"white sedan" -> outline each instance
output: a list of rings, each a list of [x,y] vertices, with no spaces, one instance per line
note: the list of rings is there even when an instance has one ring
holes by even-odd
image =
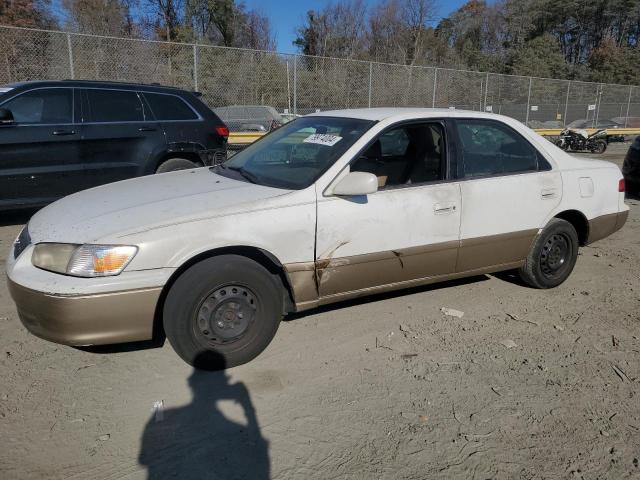
[[[73,346],[137,341],[165,335],[182,359],[199,368],[216,369],[248,362],[268,346],[283,315],[354,297],[467,276],[514,269],[533,288],[551,288],[563,283],[574,267],[579,248],[619,230],[627,219],[622,172],[612,163],[571,157],[515,120],[497,115],[455,110],[393,108],[332,111],[301,117],[264,137],[220,166],[137,178],[95,188],[66,197],[38,212],[19,236],[7,264],[10,291],[26,329],[43,338]]]

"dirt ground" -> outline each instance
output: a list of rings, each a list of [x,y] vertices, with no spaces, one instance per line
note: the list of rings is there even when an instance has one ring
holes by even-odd
[[[507,276],[484,276],[350,302],[284,320],[274,342],[256,361],[221,373],[196,373],[179,359],[167,344],[160,348],[127,347],[96,352],[55,345],[28,334],[19,321],[3,280],[0,285],[0,478],[5,479],[197,479],[361,479],[422,479],[445,478],[490,479],[640,478],[640,201],[630,199],[631,213],[626,227],[607,239],[582,249],[573,276],[559,288],[543,292],[522,286]],[[0,268],[4,274],[4,260],[27,215],[13,214],[0,217]],[[620,162],[626,146],[614,144],[601,158]],[[464,311],[462,319],[443,315],[441,306]]]

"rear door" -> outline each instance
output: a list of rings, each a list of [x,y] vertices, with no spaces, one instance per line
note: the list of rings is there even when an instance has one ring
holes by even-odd
[[[132,90],[85,88],[83,92],[83,105],[86,110],[85,121],[82,127],[82,143],[81,156],[86,173],[85,180],[86,188],[153,172],[153,167],[149,161],[165,150],[166,143],[163,132],[158,123],[146,109],[139,93]]]
[[[538,231],[561,200],[562,190],[561,176],[558,171],[554,171],[544,157],[527,139],[503,122],[483,119],[456,119],[458,136],[458,167],[462,196],[461,240],[457,268],[460,273],[495,266],[511,267],[525,258]]]
[[[37,205],[44,204],[81,189],[83,172],[79,152],[80,133],[75,110],[74,89],[66,87],[52,87],[48,88],[37,88],[20,93],[4,102],[0,107],[11,110],[15,123],[0,125],[0,208],[4,205]]]

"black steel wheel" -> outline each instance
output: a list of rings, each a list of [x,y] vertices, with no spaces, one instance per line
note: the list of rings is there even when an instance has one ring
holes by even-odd
[[[554,218],[549,223],[542,231],[535,240],[523,266],[519,270],[520,277],[527,284],[536,288],[551,288],[561,284],[569,277],[575,265],[577,259],[579,244],[577,233],[572,224],[562,219]]]
[[[569,261],[572,256],[572,251],[573,247],[570,238],[564,233],[554,233],[548,237],[541,250],[539,262],[542,274],[549,278],[554,278],[562,274],[564,269],[569,265]]]
[[[235,284],[231,284],[217,288],[203,300],[194,317],[194,334],[198,339],[203,341],[206,346],[215,346],[228,344],[240,339],[244,335],[255,320],[258,308],[258,300],[256,295],[247,287]]]

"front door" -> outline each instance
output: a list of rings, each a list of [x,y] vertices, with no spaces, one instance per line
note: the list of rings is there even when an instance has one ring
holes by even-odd
[[[82,189],[83,171],[79,156],[80,133],[74,114],[74,92],[72,88],[61,87],[59,88],[38,88],[21,93],[3,103],[0,107],[11,111],[15,122],[0,126],[0,208],[4,205],[42,205],[66,195]]]
[[[438,122],[421,122],[397,126],[383,132],[348,168],[352,171],[364,171],[374,173],[378,178],[380,190],[365,197],[325,197],[319,192],[317,225],[316,274],[319,295],[326,300],[357,291],[364,293],[381,289],[412,285],[431,277],[438,277],[455,272],[459,238],[460,216],[460,184],[447,181],[447,142],[444,125]]]

